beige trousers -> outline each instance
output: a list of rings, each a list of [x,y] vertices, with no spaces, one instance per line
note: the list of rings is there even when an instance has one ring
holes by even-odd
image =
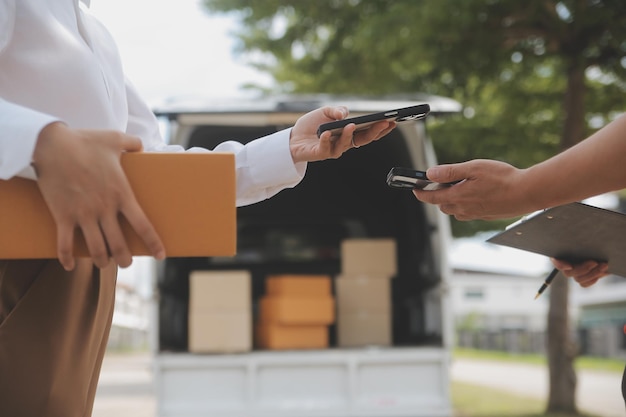
[[[89,259],[79,259],[74,270],[70,272],[65,271],[56,260],[32,260],[0,261],[0,416],[21,417],[87,417],[91,415],[98,379],[110,329],[115,295],[116,268],[112,266],[102,270],[96,269]]]

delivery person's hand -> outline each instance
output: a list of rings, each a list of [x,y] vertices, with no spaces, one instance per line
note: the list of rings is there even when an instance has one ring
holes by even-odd
[[[348,116],[348,109],[342,106],[337,107],[324,107],[310,112],[299,118],[291,131],[290,148],[294,162],[307,162],[338,158],[346,151],[352,148],[366,145],[385,136],[395,128],[396,122],[382,121],[374,124],[367,129],[354,134],[356,128],[355,124],[349,124],[344,128],[341,137],[331,139],[330,131],[324,132],[318,139],[317,134],[318,128],[321,124],[337,120],[342,120]]]
[[[59,122],[46,126],[40,133],[33,157],[33,164],[37,172],[39,187],[56,223],[57,233],[58,259],[66,270],[74,269],[75,261],[73,256],[74,234],[76,228],[81,230],[85,238],[89,252],[96,266],[102,268],[109,264],[111,257],[117,265],[124,267],[131,265],[132,258],[120,226],[119,215],[123,215],[142,239],[151,253],[159,259],[165,258],[165,250],[159,237],[137,202],[121,167],[120,160],[122,152],[142,151],[141,141],[137,138],[116,131],[74,130]]]
[[[554,267],[560,270],[564,276],[572,278],[582,287],[585,288],[592,286],[601,278],[608,275],[608,264],[604,262],[600,262],[589,260],[579,263],[573,264],[557,259],[551,258],[551,262],[553,263]]]

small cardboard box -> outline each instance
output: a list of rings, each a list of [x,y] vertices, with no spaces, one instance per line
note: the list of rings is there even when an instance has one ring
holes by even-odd
[[[378,238],[376,239],[346,239],[341,242],[341,269],[343,274],[352,275],[362,274],[385,277],[392,277],[396,275],[397,271],[397,266],[396,243],[394,239],[388,238]]]
[[[323,349],[328,347],[328,328],[325,326],[303,326],[283,325],[271,323],[259,323],[256,327],[256,342],[259,348],[266,349]]]
[[[171,257],[217,256],[233,256],[236,251],[236,224],[234,155],[229,153],[123,153],[121,163],[137,200],[164,243],[167,255]],[[35,181],[19,178],[0,182],[0,259],[22,259],[57,258],[56,225]],[[137,256],[150,254],[141,239],[124,218],[121,218],[122,229],[132,254]],[[81,231],[77,231],[75,238],[75,256],[89,256]]]
[[[260,298],[260,304],[259,321],[265,323],[270,323],[286,325],[329,325],[335,322],[335,299],[329,296],[323,297],[281,297],[265,296]]]
[[[343,313],[338,316],[337,321],[337,342],[339,347],[390,346],[392,343],[392,333],[391,314],[379,313],[372,313],[363,311],[358,313]]]
[[[190,313],[195,312],[200,313],[223,312],[251,312],[251,275],[249,271],[245,270],[220,270],[218,271],[193,271],[190,273],[189,302],[189,309]]]
[[[364,312],[389,314],[391,310],[391,281],[387,279],[382,279],[379,277],[371,277],[359,276],[354,278],[345,275],[341,275],[335,279],[335,289],[338,314]]]
[[[332,296],[332,291],[331,286],[332,282],[330,276],[324,275],[276,275],[267,277],[266,282],[266,294],[270,296],[290,296],[303,297]]]
[[[251,312],[247,311],[239,312],[221,312],[201,313],[193,312],[189,314],[188,333],[188,350],[193,353],[216,353],[247,352],[252,350],[252,321]]]

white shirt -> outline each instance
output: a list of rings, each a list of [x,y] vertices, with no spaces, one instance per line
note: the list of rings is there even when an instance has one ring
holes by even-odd
[[[124,75],[115,42],[103,25],[79,5],[79,0],[0,0],[0,180],[18,176],[36,178],[30,164],[38,134],[47,124],[59,120],[76,129],[113,129],[140,137],[146,151],[183,151],[180,147],[166,145],[160,135],[156,118]],[[306,163],[293,164],[289,147],[289,130],[284,130],[244,145],[231,141],[220,144],[214,151],[235,153],[237,177],[237,205],[250,204],[270,197],[285,188],[294,186],[300,182],[306,169]],[[80,0],[87,8],[90,0]]]

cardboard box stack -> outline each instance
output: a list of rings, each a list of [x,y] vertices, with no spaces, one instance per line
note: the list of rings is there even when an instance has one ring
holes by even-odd
[[[391,279],[397,274],[396,247],[395,239],[347,239],[342,242],[341,249],[342,274],[335,278],[335,289],[337,300],[337,342],[339,347],[359,347],[372,345],[385,346],[391,346],[392,339]]]
[[[319,349],[328,347],[328,328],[335,320],[335,301],[332,295],[331,280],[330,276],[322,275],[278,275],[266,277],[266,293],[259,301],[259,313],[256,328],[256,342],[258,347],[266,349]]]
[[[191,353],[219,353],[246,352],[252,350],[251,276],[249,271],[193,271],[190,275],[190,288],[188,334],[188,348]]]

